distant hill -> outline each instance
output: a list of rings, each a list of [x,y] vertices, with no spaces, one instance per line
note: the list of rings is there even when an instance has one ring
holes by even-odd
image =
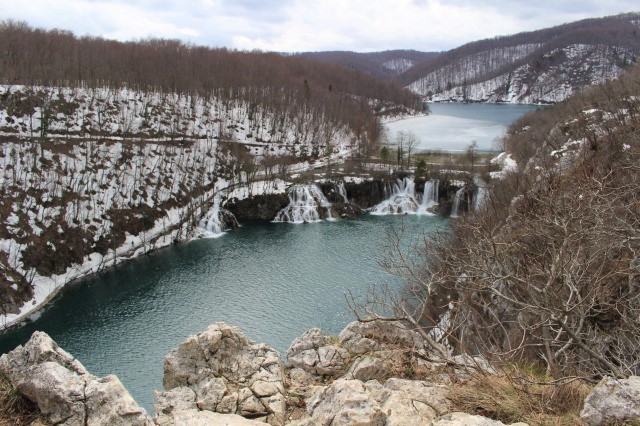
[[[620,15],[579,21],[541,30],[469,43],[416,64],[398,77],[398,81],[416,93],[436,101],[474,101],[544,103],[558,102],[588,86],[616,78],[623,69],[636,62],[640,49],[640,13],[630,13]]]
[[[399,75],[438,56],[439,52],[423,52],[412,50],[391,50],[387,51],[363,53],[344,51],[307,52],[296,55],[313,60],[341,65],[345,67],[361,71],[382,79],[393,80]]]

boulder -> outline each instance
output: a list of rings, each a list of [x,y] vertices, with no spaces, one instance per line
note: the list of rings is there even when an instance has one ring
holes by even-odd
[[[147,414],[133,399],[117,377],[112,375],[101,378],[91,375],[83,365],[62,349],[44,332],[35,332],[27,343],[0,357],[0,373],[6,377],[21,395],[34,402],[45,419],[52,424],[75,425],[152,425],[151,420]]]
[[[303,386],[309,386],[315,384],[316,380],[314,376],[302,369],[298,368],[294,368],[289,371],[289,375],[290,381],[292,386],[298,387]]]
[[[587,397],[581,415],[581,419],[588,425],[599,425],[605,423],[612,423],[615,421],[622,421],[634,419],[640,419],[640,376],[632,376],[627,379],[617,380],[610,377],[606,377],[601,380]]]
[[[393,370],[395,364],[407,353],[415,354],[419,352],[425,355],[430,347],[423,336],[407,327],[400,321],[381,321],[352,322],[335,338],[330,337],[317,328],[311,329],[295,340],[287,351],[287,359],[290,366],[303,370],[318,378],[335,377],[342,377],[346,379],[359,379],[364,381],[374,379],[382,380],[387,378]],[[420,368],[430,368],[422,362]]]
[[[349,352],[335,344],[331,337],[321,332],[321,330],[315,328],[307,331],[300,337],[294,340],[287,352],[287,358],[289,365],[295,368],[299,368],[315,376],[339,376],[345,372],[352,357]]]
[[[379,358],[366,356],[362,356],[354,361],[347,373],[343,378],[348,379],[355,379],[363,381],[371,380],[382,377],[387,376],[389,372],[387,365],[384,361]]]
[[[209,411],[200,411],[196,409],[192,409],[190,410],[186,410],[175,413],[173,425],[178,426],[250,426],[267,425],[267,423],[255,420],[250,420],[235,414],[222,414]]]
[[[194,391],[186,387],[178,387],[166,392],[156,392],[155,395],[154,407],[156,414],[154,421],[157,426],[187,426],[208,425],[235,426],[265,425],[266,423],[255,420],[249,420],[234,414],[223,414],[199,410],[196,404],[196,396]]]
[[[163,384],[168,391],[182,387],[190,388],[195,393],[195,409],[262,419],[277,426],[283,424],[286,410],[284,383],[285,369],[277,351],[263,344],[256,344],[247,340],[239,328],[229,326],[223,323],[214,323],[203,332],[188,338],[176,349],[165,356]],[[156,401],[171,401],[172,396],[160,393]],[[156,406],[156,412],[166,411],[167,402]]]
[[[154,405],[155,416],[154,419],[155,424],[159,426],[170,426],[176,423],[174,415],[183,411],[197,410],[196,399],[196,395],[194,391],[186,387],[178,387],[166,392],[155,392]]]
[[[360,322],[356,321],[349,324],[338,336],[338,341],[343,347],[351,352],[359,354],[365,353],[383,346],[401,346],[406,348],[423,349],[428,349],[425,339],[422,335],[415,331],[410,329],[401,321],[390,321],[376,320],[378,321]]]
[[[359,380],[348,380],[338,379],[329,386],[318,389],[314,395],[307,401],[308,418],[299,422],[299,426],[324,425],[378,425],[395,426],[421,424],[427,424],[440,415],[444,414],[448,409],[448,401],[444,396],[445,388],[440,386],[434,386],[425,382],[395,379],[390,379],[383,385],[374,380],[365,383]]]
[[[316,425],[321,426],[336,425],[377,425],[381,426],[385,425],[387,417],[380,405],[370,394],[364,383],[358,380],[337,380],[331,385],[318,390],[307,402],[307,410],[310,418],[302,422],[301,425],[307,426]]]

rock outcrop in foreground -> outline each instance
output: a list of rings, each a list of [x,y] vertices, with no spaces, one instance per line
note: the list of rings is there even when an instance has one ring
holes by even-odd
[[[592,426],[603,424],[613,424],[619,422],[640,418],[640,377],[636,376],[632,376],[627,379],[621,380],[616,380],[610,377],[606,377],[601,380],[586,399],[583,409],[581,413],[581,418],[587,425]]]
[[[156,424],[167,425],[178,423],[175,419],[178,414],[185,410],[198,410],[238,415],[248,418],[254,418],[276,425],[284,424],[286,407],[284,382],[285,376],[285,367],[277,351],[263,344],[256,344],[247,340],[239,328],[229,326],[223,323],[214,323],[203,332],[189,338],[165,357],[163,385],[168,392],[156,393]]]
[[[286,369],[277,352],[265,345],[248,341],[239,328],[216,322],[204,331],[188,338],[165,358],[163,383],[166,391],[156,393],[154,421],[159,425],[202,424],[214,421],[218,424],[240,425],[261,424],[306,426],[353,425],[461,425],[465,424],[498,425],[502,423],[480,417],[473,422],[463,414],[451,414],[445,386],[417,380],[405,380],[392,377],[393,373],[410,361],[413,369],[426,371],[434,368],[433,363],[424,360],[437,358],[428,351],[435,343],[398,322],[373,321],[365,323],[353,322],[334,339],[318,329],[311,329],[293,342],[287,353],[290,370]]]
[[[133,399],[116,376],[111,375],[101,378],[91,375],[83,365],[62,349],[44,332],[35,332],[27,343],[0,357],[0,374],[7,378],[19,393],[36,404],[45,420],[51,424],[72,426],[77,425],[149,425],[153,424],[148,415]]]
[[[447,396],[446,375],[434,382],[396,378],[394,374],[411,369],[418,376],[427,371],[435,372],[446,363],[466,364],[488,371],[477,359],[439,359],[442,350],[425,336],[397,322],[375,321],[349,324],[336,338],[312,328],[293,342],[287,353],[289,368],[285,366],[278,353],[270,347],[247,340],[240,329],[223,323],[214,323],[204,331],[188,338],[166,356],[164,363],[164,391],[156,393],[153,420],[140,408],[115,376],[94,377],[72,356],[61,349],[44,333],[36,331],[28,343],[0,357],[0,373],[8,379],[20,394],[34,402],[47,423],[66,425],[197,425],[247,426],[263,424],[301,426],[390,426],[413,425],[448,426],[500,426],[505,424],[481,416],[455,412]],[[640,417],[640,376],[624,380],[603,379],[586,400],[581,417],[586,424],[595,425]]]

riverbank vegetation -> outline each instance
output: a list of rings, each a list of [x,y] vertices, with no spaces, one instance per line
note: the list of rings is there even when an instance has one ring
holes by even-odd
[[[508,151],[519,165],[502,180],[493,182],[491,193],[478,211],[469,213],[452,223],[451,232],[421,239],[409,256],[392,243],[389,258],[383,264],[392,272],[406,278],[405,300],[393,304],[397,314],[428,330],[455,353],[484,357],[498,368],[525,364],[545,373],[540,384],[560,389],[577,380],[586,383],[596,383],[604,376],[622,378],[636,374],[640,359],[637,348],[640,344],[640,284],[639,278],[640,205],[636,196],[640,191],[640,69],[636,67],[619,80],[597,86],[558,105],[526,116],[512,125],[505,141]],[[503,421],[511,418],[495,414]]]

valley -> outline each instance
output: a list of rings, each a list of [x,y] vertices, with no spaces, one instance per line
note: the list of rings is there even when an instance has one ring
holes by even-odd
[[[624,410],[597,408],[602,387],[624,386],[636,380],[640,331],[638,166],[640,101],[639,14],[627,13],[471,42],[447,51],[324,52],[286,53],[235,50],[153,38],[125,42],[37,28],[11,20],[0,22],[0,259],[0,385],[34,416],[55,424],[129,423],[162,425],[212,423],[212,417],[249,424],[298,425],[335,424],[466,424],[467,415],[496,426],[523,420],[531,424],[608,424],[639,401],[626,399]],[[507,416],[500,406],[502,397],[518,408]],[[247,341],[236,325],[264,344]]]

